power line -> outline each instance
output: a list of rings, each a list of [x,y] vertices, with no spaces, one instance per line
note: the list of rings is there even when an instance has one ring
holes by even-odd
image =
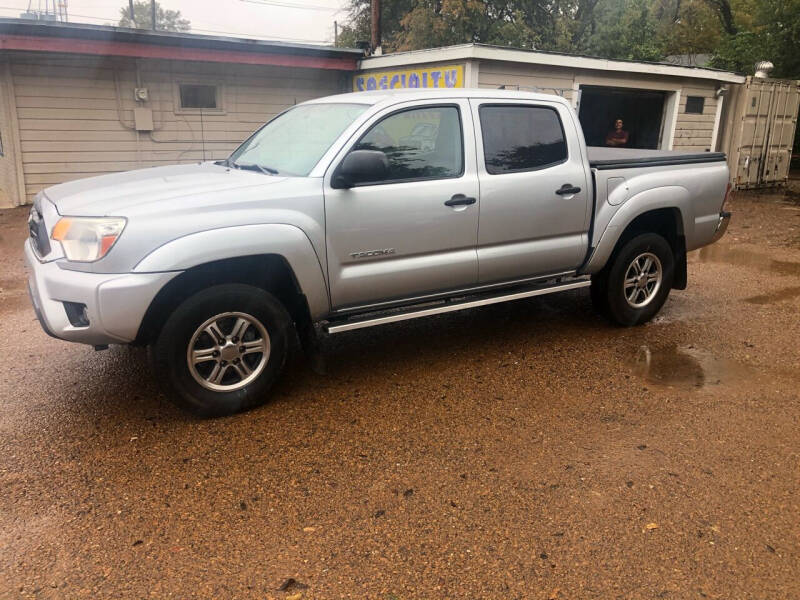
[[[304,4],[303,5],[286,2],[279,0],[241,0],[239,1],[255,4],[298,9],[322,11],[330,11],[339,12],[344,9],[329,6]]]

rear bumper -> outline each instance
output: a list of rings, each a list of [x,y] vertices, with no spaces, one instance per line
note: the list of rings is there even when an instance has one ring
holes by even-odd
[[[135,339],[146,310],[159,290],[179,272],[130,274],[101,274],[80,272],[63,269],[55,261],[40,262],[34,253],[30,240],[26,240],[24,249],[28,271],[28,289],[36,315],[46,333],[60,339],[94,345],[129,343]],[[76,326],[71,323],[63,302],[71,302],[85,305],[85,312],[89,326]]]
[[[719,217],[713,237],[711,241],[712,243],[718,241],[725,233],[728,227],[731,217],[732,213],[727,211],[720,211]]]

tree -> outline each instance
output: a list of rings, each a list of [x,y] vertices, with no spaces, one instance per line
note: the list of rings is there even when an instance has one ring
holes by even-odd
[[[651,9],[652,3],[648,0],[614,0],[601,6],[596,18],[595,30],[587,42],[587,51],[592,54],[606,58],[655,61],[663,59],[664,55],[663,43],[657,35],[658,22]]]
[[[121,17],[119,23],[120,27],[152,29],[152,8],[150,0],[134,0],[133,5],[133,19],[131,16],[129,5],[122,7],[120,10]],[[190,21],[182,17],[180,11],[172,10],[166,10],[161,7],[160,3],[155,2],[156,8],[156,29],[167,31],[188,32],[190,29]]]
[[[382,5],[383,51],[411,50],[471,42],[594,55],[609,58],[657,61],[674,54],[713,54],[712,66],[750,74],[756,60],[772,60],[775,64],[774,77],[800,78],[800,0],[383,0]],[[350,19],[340,35],[339,45],[354,47],[356,40],[370,40],[370,0],[350,0]]]
[[[356,47],[357,42],[370,41],[370,21],[371,17],[370,8],[371,4],[370,0],[350,0],[349,9],[349,23],[344,25],[340,31],[338,43],[339,47]],[[394,37],[399,30],[401,19],[412,10],[415,0],[395,0],[389,1],[385,0],[381,3],[382,45],[387,52],[395,50]]]
[[[433,46],[442,46],[473,42],[478,42],[498,45],[532,48],[538,39],[537,35],[525,22],[524,15],[519,11],[515,11],[507,5],[476,0],[418,0],[412,10],[400,20],[401,29],[393,35],[393,44],[399,50],[411,50]]]
[[[739,25],[735,33],[724,37],[717,48],[712,59],[712,64],[717,67],[752,74],[754,69],[754,63],[761,60],[771,60],[776,67],[770,76],[782,78],[800,78],[800,54],[797,50],[800,45],[800,0],[760,0],[749,7],[750,13],[735,11],[735,17]],[[741,25],[742,21],[746,22],[747,26]]]

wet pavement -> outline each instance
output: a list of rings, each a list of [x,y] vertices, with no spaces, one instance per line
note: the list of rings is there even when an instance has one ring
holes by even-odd
[[[142,350],[115,347],[103,353],[48,338],[40,329],[26,298],[21,253],[26,210],[0,211],[0,353],[0,598],[450,598],[799,598],[800,586],[800,206],[777,195],[738,195],[733,202],[734,221],[721,243],[690,255],[688,290],[674,292],[655,321],[635,329],[614,328],[592,313],[587,289],[343,334],[330,339],[330,376],[317,376],[296,355],[267,406],[230,418],[200,422],[178,411],[158,393]]]

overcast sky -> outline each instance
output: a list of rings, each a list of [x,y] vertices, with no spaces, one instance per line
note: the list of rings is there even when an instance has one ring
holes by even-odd
[[[308,43],[333,43],[334,21],[343,22],[346,18],[346,0],[158,0],[165,9],[180,10],[183,16],[191,21],[192,32],[216,35],[229,35]],[[67,0],[68,5],[69,21],[96,24],[117,24],[120,7],[127,6],[127,0]],[[0,17],[17,17],[31,5],[31,9],[44,8],[48,2],[52,10],[55,0],[0,0]]]

